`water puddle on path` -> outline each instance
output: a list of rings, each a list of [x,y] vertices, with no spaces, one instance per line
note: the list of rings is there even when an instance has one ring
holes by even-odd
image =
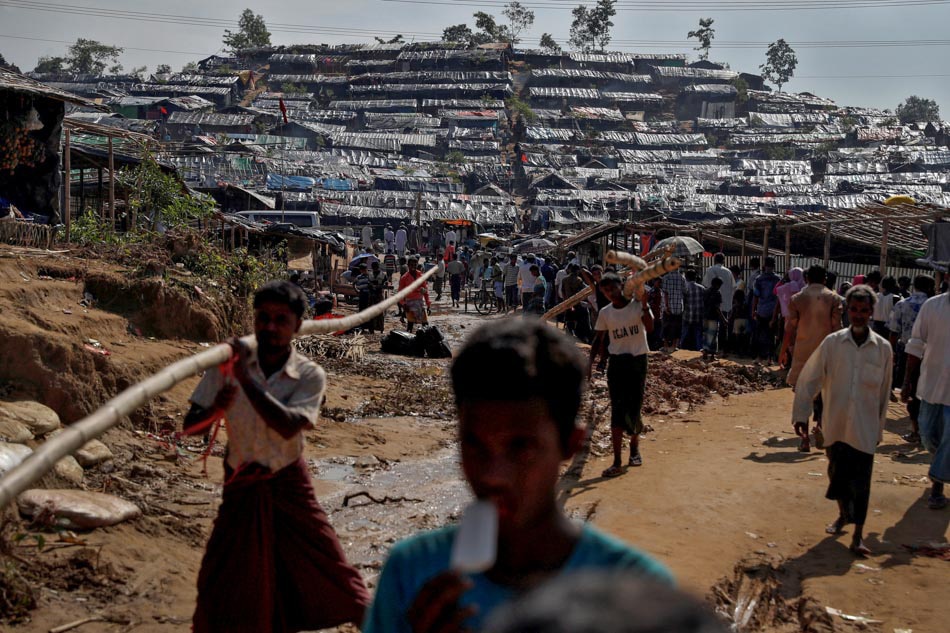
[[[314,478],[335,484],[332,492],[321,495],[320,500],[351,562],[360,568],[366,579],[373,583],[393,543],[421,531],[434,529],[456,521],[462,509],[472,497],[461,474],[457,447],[453,445],[435,449],[427,455],[416,458],[406,458],[396,461],[381,461],[373,457],[336,457],[311,461],[310,465]],[[432,420],[432,425],[445,425],[443,420]]]

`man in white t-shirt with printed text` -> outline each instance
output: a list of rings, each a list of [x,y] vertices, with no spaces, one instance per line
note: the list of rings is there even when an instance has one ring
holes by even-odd
[[[623,474],[622,460],[623,436],[625,432],[631,434],[629,466],[642,466],[642,458],[639,451],[639,436],[643,429],[641,410],[644,395],[647,370],[647,355],[648,351],[647,334],[653,330],[653,316],[648,305],[646,293],[637,301],[624,296],[622,279],[614,273],[605,273],[601,279],[598,287],[611,302],[600,310],[595,327],[595,339],[591,347],[589,373],[592,378],[595,361],[599,355],[598,369],[602,371],[606,366],[608,387],[611,405],[611,435],[614,458],[613,464],[601,474],[605,477],[615,477]],[[609,352],[609,361],[605,357]]]

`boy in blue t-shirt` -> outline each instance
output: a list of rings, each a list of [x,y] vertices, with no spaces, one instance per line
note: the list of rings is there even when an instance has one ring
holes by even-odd
[[[493,501],[498,511],[497,557],[494,566],[486,572],[462,576],[450,569],[450,553],[457,529],[454,525],[408,538],[394,546],[380,577],[374,602],[361,629],[366,633],[456,631],[465,628],[477,631],[493,610],[547,580],[581,570],[612,570],[672,583],[670,573],[656,561],[588,525],[577,524],[564,515],[555,499],[561,464],[579,449],[586,433],[576,423],[585,375],[583,359],[571,340],[540,321],[511,319],[480,328],[470,337],[453,362],[452,377],[458,410],[462,468],[476,498]],[[493,368],[493,380],[484,381],[484,368]]]

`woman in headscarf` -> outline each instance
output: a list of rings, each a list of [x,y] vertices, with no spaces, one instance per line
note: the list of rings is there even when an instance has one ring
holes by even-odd
[[[789,270],[787,274],[787,281],[777,286],[775,292],[778,298],[780,309],[776,315],[778,322],[777,332],[784,332],[791,298],[805,287],[803,269],[796,267]]]

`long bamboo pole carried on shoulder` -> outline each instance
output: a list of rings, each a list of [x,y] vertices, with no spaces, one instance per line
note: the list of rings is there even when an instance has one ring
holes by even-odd
[[[78,450],[89,441],[98,437],[117,424],[123,416],[130,414],[156,396],[169,390],[188,378],[222,364],[230,358],[232,351],[229,345],[222,343],[193,356],[179,360],[143,381],[126,389],[90,415],[67,427],[59,434],[43,443],[25,460],[0,478],[0,509],[4,508],[20,494],[53,469],[58,461]],[[408,287],[385,300],[359,313],[338,319],[308,320],[302,324],[298,336],[327,333],[351,329],[382,315],[386,310],[404,299],[437,271],[435,267],[423,274]],[[241,337],[246,342],[253,342],[254,336]]]

